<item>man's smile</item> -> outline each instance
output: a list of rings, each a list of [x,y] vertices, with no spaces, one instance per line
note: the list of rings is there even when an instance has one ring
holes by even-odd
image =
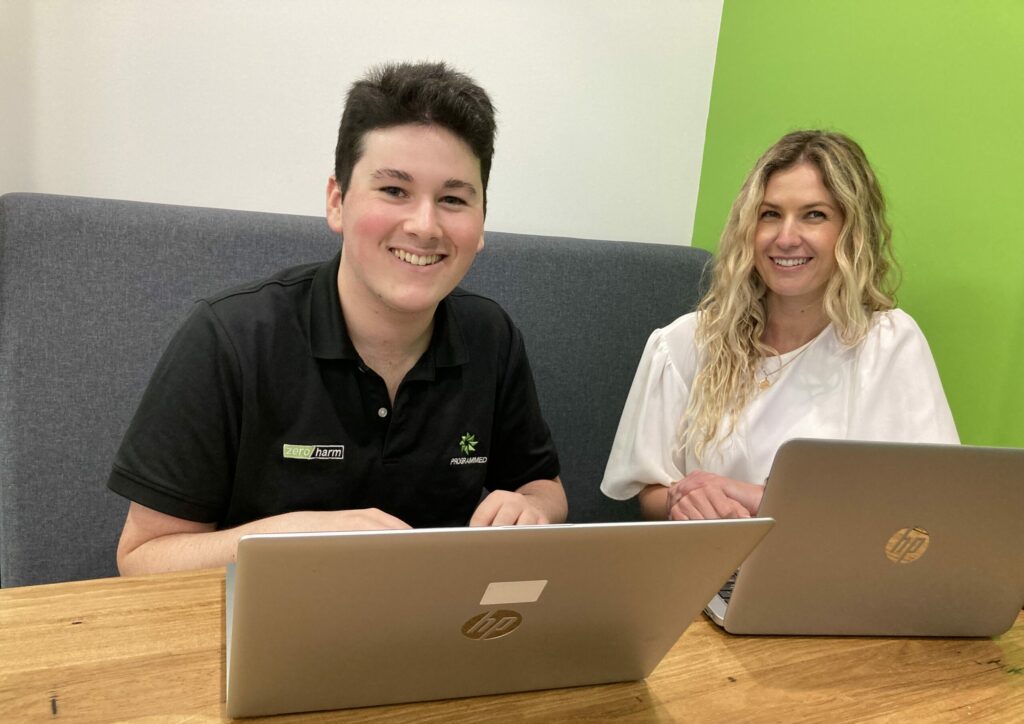
[[[427,266],[435,264],[445,258],[445,255],[434,254],[424,255],[419,255],[407,252],[403,250],[395,248],[390,248],[390,253],[397,258],[402,261],[415,266]]]

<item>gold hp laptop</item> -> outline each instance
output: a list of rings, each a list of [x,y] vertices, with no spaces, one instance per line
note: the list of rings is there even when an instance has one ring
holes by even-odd
[[[727,604],[720,593],[705,609],[711,619],[732,633],[760,634],[931,636],[992,636],[1010,629],[1024,604],[1024,450],[959,446],[797,439],[784,443],[775,457],[758,514],[776,519],[774,531],[740,567]]]
[[[631,523],[500,528],[254,535],[241,538],[236,566],[229,568],[226,592],[227,660],[227,714],[234,717],[364,706],[642,679],[651,672],[722,583],[772,526],[771,520],[751,519],[740,521]]]

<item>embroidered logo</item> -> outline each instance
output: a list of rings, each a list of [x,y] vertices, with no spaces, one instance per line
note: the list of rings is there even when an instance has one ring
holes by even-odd
[[[283,451],[282,455],[284,459],[309,460],[340,460],[344,459],[344,445],[307,445],[287,444],[283,444]]]
[[[459,447],[464,455],[468,455],[474,452],[478,443],[475,437],[472,433],[466,433],[461,438],[459,442]]]
[[[452,457],[450,461],[450,466],[473,464],[486,464],[487,460],[487,456],[472,456],[480,443],[476,438],[474,434],[467,432],[459,439],[458,446],[463,455],[462,457]]]

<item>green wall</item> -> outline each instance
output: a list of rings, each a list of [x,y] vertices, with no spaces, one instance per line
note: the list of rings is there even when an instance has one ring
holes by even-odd
[[[963,443],[1024,447],[1024,160],[1024,0],[725,0],[716,62],[693,243],[714,251],[731,202],[757,156],[786,131],[808,127],[845,131],[864,147],[882,182],[889,206],[897,258],[904,269],[898,304],[915,317],[929,339]]]

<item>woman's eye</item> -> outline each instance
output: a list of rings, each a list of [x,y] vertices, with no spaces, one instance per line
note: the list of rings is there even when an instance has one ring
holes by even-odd
[[[779,215],[777,211],[768,209],[762,211],[759,218],[762,219],[779,218]]]
[[[817,219],[823,220],[827,218],[826,214],[820,210],[812,210],[807,213],[808,218]]]

